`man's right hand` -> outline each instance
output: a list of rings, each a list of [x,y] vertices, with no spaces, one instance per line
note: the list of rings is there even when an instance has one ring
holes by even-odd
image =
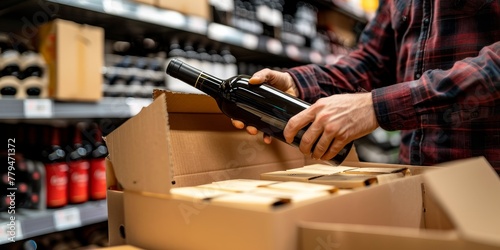
[[[265,83],[293,96],[297,97],[299,93],[294,81],[290,74],[266,68],[255,73],[253,75],[249,80],[249,84],[261,84]],[[238,120],[232,120],[232,123],[236,128],[241,129],[245,128],[245,124]],[[247,132],[252,135],[257,135],[258,131],[255,127],[251,126],[246,126]],[[264,135],[264,142],[268,144],[271,143],[271,137],[265,134]]]

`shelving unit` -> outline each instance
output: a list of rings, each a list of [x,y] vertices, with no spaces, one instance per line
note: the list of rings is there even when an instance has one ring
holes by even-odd
[[[20,209],[16,210],[16,234],[15,241],[18,241],[57,231],[66,230],[105,221],[107,220],[107,204],[105,200],[98,201],[90,201],[82,204],[74,205],[70,205],[57,209],[49,209],[40,211],[36,210]],[[10,243],[7,233],[9,220],[9,215],[6,213],[0,213],[0,244]]]
[[[243,60],[249,60],[261,58],[287,66],[293,66],[306,63],[325,63],[328,54],[308,48],[285,43],[273,38],[244,32],[234,28],[216,23],[212,23],[195,16],[184,15],[178,12],[159,8],[152,6],[124,0],[81,0],[77,1],[65,0],[46,0],[45,3],[56,6],[57,12],[52,16],[97,26],[104,27],[108,38],[117,39],[137,34],[141,35],[154,33],[168,36],[174,33],[178,35],[222,43],[228,45],[235,56]],[[15,4],[8,1],[3,4],[3,15],[11,20],[12,26],[18,30],[27,24],[19,20],[19,15],[33,16],[40,11],[40,1],[26,0]],[[323,6],[328,6],[335,8],[333,4],[318,0],[315,2]],[[44,13],[48,15],[53,13]],[[40,12],[38,15],[43,16]]]
[[[284,67],[291,67],[308,63],[322,64],[328,61],[330,55],[323,51],[318,51],[307,47],[288,44],[274,38],[250,33],[194,16],[185,15],[178,12],[126,0],[2,0],[0,4],[0,19],[3,23],[0,31],[7,32],[22,31],[30,40],[36,37],[35,26],[52,18],[60,18],[105,28],[106,39],[118,40],[135,36],[160,34],[164,37],[177,36],[199,40],[209,43],[217,43],[228,46],[234,56],[242,61],[260,61]],[[106,97],[98,102],[61,102],[49,99],[0,99],[0,121],[22,121],[62,119],[111,119],[115,118],[126,119],[132,117],[152,101],[147,98],[116,98]],[[75,228],[107,220],[107,212],[106,201],[93,201],[78,205],[71,205],[58,209],[52,209],[40,211],[23,209],[16,211],[17,234],[16,241],[63,230]],[[361,23],[365,24],[366,20],[338,7],[330,1],[322,0],[313,0],[310,4],[329,9],[336,9]],[[6,213],[0,213],[0,246],[7,243],[6,225],[9,220]]]
[[[2,108],[0,111],[0,119],[66,119],[105,118],[128,118],[133,116],[139,112],[141,108],[149,105],[152,100],[145,98],[130,98],[122,97],[120,98],[104,97],[101,101],[97,102],[80,103],[74,102],[59,102],[49,99],[0,99],[0,105]]]

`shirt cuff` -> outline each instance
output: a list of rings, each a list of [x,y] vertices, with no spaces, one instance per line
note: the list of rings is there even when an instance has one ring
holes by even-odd
[[[413,105],[411,93],[411,86],[412,82],[410,81],[372,90],[372,97],[375,113],[380,127],[388,131],[399,130],[404,130],[415,129],[420,125]]]

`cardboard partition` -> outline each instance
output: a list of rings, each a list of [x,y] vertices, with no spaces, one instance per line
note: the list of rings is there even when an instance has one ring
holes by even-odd
[[[421,224],[408,227],[401,225],[394,227],[387,225],[359,225],[336,223],[328,223],[318,220],[304,221],[300,223],[300,249],[395,249],[500,249],[500,217],[496,215],[500,209],[500,199],[498,195],[500,191],[500,180],[486,160],[481,157],[442,164],[441,168],[421,175],[423,182],[423,199],[422,207],[423,215]],[[402,209],[399,213],[406,213]]]
[[[102,97],[102,73],[104,49],[104,28],[79,24],[74,22],[60,19],[56,19],[42,25],[41,24],[38,39],[40,52],[46,61],[49,73],[49,97],[63,101],[99,101]]]

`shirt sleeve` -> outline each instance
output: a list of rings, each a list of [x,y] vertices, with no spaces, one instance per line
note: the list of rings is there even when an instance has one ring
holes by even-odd
[[[360,37],[357,48],[346,56],[342,57],[334,64],[324,66],[311,64],[292,68],[287,71],[294,79],[297,84],[300,98],[313,104],[317,99],[339,93],[369,91],[375,88],[394,84],[396,80],[395,71],[396,53],[395,49],[394,32],[391,25],[391,6],[392,1],[381,0],[375,16],[367,25]]]
[[[470,57],[456,62],[449,70],[430,70],[425,72],[420,79],[372,90],[372,95],[375,112],[380,126],[387,130],[413,129],[426,126],[428,120],[433,119],[429,124],[439,124],[443,126],[452,126],[462,121],[486,117],[494,115],[500,105],[500,41],[483,48],[476,57]]]

